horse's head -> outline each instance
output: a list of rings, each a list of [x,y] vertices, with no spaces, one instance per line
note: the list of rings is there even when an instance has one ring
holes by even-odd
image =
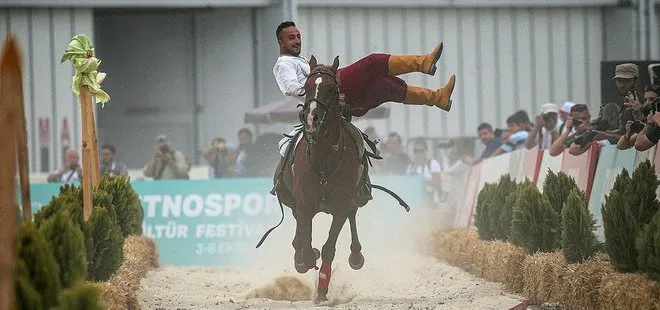
[[[334,60],[332,66],[317,64],[317,61],[313,55],[309,61],[310,69],[310,73],[306,80],[305,87],[306,98],[302,113],[303,117],[304,127],[308,134],[315,135],[328,119],[339,118],[341,115],[341,108],[339,102],[339,89],[336,77],[337,69],[339,65],[339,59],[337,55]]]

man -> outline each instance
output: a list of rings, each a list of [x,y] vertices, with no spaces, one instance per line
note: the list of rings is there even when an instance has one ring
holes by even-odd
[[[235,172],[239,175],[237,176],[247,177],[251,176],[251,169],[255,167],[250,167],[251,165],[250,153],[253,145],[253,135],[251,131],[247,128],[242,128],[237,132],[238,144],[236,151],[238,155],[235,167]]]
[[[637,145],[637,138],[644,136],[651,129],[655,126],[652,117],[654,115],[642,115],[642,113],[635,113],[638,111],[633,111],[633,114],[638,122],[632,121],[627,121],[625,134],[621,136],[617,144],[617,148],[623,150],[630,148]],[[649,85],[645,88],[644,97],[644,105],[650,104],[658,97],[658,93],[660,93],[660,85]],[[647,139],[639,143],[640,150],[645,150],[655,145]],[[634,131],[632,126],[637,126],[642,129],[637,128]],[[645,124],[643,128],[641,128],[641,123]]]
[[[383,159],[378,166],[383,168],[385,174],[400,175],[404,175],[408,166],[411,161],[410,157],[406,153],[403,148],[402,140],[399,134],[395,132],[391,132],[388,136],[384,150],[382,154]]]
[[[557,156],[563,153],[566,148],[564,144],[568,137],[577,133],[582,133],[587,130],[590,120],[590,116],[587,105],[582,104],[575,104],[570,111],[570,118],[567,119],[565,123],[565,129],[552,144],[548,151],[551,156]],[[578,145],[572,143],[571,148],[576,147],[579,149]],[[585,149],[585,152],[591,145],[590,143]],[[576,122],[580,123],[576,127]]]
[[[420,72],[434,76],[436,69],[436,63],[441,55],[443,46],[441,42],[431,53],[424,55],[405,55],[371,54],[346,67],[337,69],[337,78],[339,85],[340,96],[350,108],[350,114],[357,117],[365,115],[368,111],[386,102],[397,102],[405,104],[435,106],[446,111],[451,109],[451,97],[455,84],[455,75],[451,76],[447,84],[442,88],[435,90],[409,85],[404,81],[396,76],[412,72]],[[287,21],[280,24],[276,30],[276,37],[280,50],[280,54],[273,68],[273,73],[280,89],[283,94],[304,101],[305,94],[304,85],[310,72],[309,61],[300,56],[302,42],[300,33],[294,22]],[[282,156],[276,172],[278,175],[285,162],[284,155],[291,139],[285,138],[280,141],[280,152]],[[364,193],[370,197],[370,188]],[[363,173],[367,179],[369,173]]]
[[[624,63],[616,66],[614,78],[612,78],[615,82],[618,91],[622,98],[622,103],[612,103],[602,106],[599,115],[609,122],[610,126],[610,130],[605,132],[599,132],[598,139],[606,139],[615,144],[625,132],[626,124],[630,121],[634,121],[632,110],[640,106],[641,104],[637,89],[638,73],[638,66],[632,63]]]
[[[495,136],[493,129],[491,125],[487,123],[481,123],[477,129],[479,138],[486,147],[486,148],[482,153],[479,160],[483,160],[490,157],[503,143],[501,138]]]
[[[234,165],[236,161],[236,157],[235,152],[228,147],[225,139],[217,136],[211,143],[211,144],[204,149],[202,155],[209,165],[211,169],[211,178],[223,178],[232,177],[236,175],[234,171]]]
[[[525,147],[528,149],[532,149],[536,148],[542,150],[549,149],[553,142],[557,139],[560,124],[558,117],[559,109],[554,103],[547,103],[541,106],[541,112],[536,117],[536,126],[533,127],[528,136],[525,142]]]
[[[55,183],[80,183],[82,179],[82,169],[79,163],[79,154],[75,149],[71,148],[67,150],[65,155],[66,157],[64,165],[61,169],[54,173],[49,175],[46,182]]]
[[[101,176],[110,176],[127,175],[128,173],[126,164],[119,162],[115,161],[116,148],[112,145],[106,144],[101,147],[101,155],[102,159],[100,165],[100,172]]]
[[[649,117],[647,128],[645,128],[645,133],[640,133],[637,137],[635,142],[635,146],[636,150],[641,151],[645,151],[653,147],[660,139],[660,112],[656,112],[648,116]]]
[[[168,145],[168,140],[166,136],[160,135],[156,141],[151,158],[143,170],[144,176],[151,177],[155,180],[166,179],[188,179],[188,165],[183,154],[180,151],[174,150]]]
[[[559,113],[560,113],[561,124],[559,127],[559,133],[560,135],[564,132],[565,128],[565,125],[566,121],[570,118],[570,114],[571,108],[576,104],[570,101],[565,101]]]

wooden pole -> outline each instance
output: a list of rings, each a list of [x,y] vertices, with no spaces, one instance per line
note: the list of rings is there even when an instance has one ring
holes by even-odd
[[[93,113],[92,107],[92,96],[88,86],[81,86],[80,91],[80,100],[82,124],[82,146],[83,168],[82,174],[83,178],[82,182],[83,194],[84,220],[87,221],[92,211],[92,193],[93,189],[92,174],[92,167],[93,163],[92,158],[92,145],[91,136],[93,123],[89,122],[93,119],[93,114],[90,117],[90,113]]]
[[[16,84],[16,92],[15,94],[17,97],[15,101],[18,105],[17,109],[18,115],[17,119],[16,136],[18,165],[20,180],[21,192],[22,214],[23,221],[28,222],[32,222],[31,199],[29,172],[29,163],[27,133],[26,119],[25,112],[23,94],[22,83]]]
[[[16,203],[16,139],[19,114],[18,108],[22,103],[21,98],[22,82],[19,52],[13,37],[9,35],[3,51],[0,67],[0,169],[0,217],[0,310],[9,310],[14,308],[15,287],[14,276],[14,248],[18,207]]]

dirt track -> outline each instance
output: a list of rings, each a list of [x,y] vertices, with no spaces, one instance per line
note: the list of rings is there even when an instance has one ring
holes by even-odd
[[[522,302],[522,297],[503,293],[499,284],[487,282],[437,260],[430,255],[429,230],[438,224],[428,220],[443,217],[439,212],[417,212],[406,215],[406,219],[399,229],[388,230],[385,236],[382,232],[366,232],[362,234],[363,253],[366,259],[364,267],[358,271],[351,270],[347,262],[350,241],[348,224],[340,235],[327,302],[317,305],[313,303],[311,294],[305,301],[277,301],[265,298],[255,298],[255,291],[263,288],[279,277],[287,275],[299,278],[302,284],[287,290],[315,291],[318,273],[312,270],[300,276],[293,268],[290,228],[274,233],[263,251],[265,257],[258,266],[239,268],[197,268],[165,266],[151,272],[142,280],[139,298],[142,309],[302,309],[307,308],[366,309],[508,309]],[[327,234],[327,217],[315,222],[314,246],[321,248]],[[358,219],[358,226],[367,227],[363,220]]]

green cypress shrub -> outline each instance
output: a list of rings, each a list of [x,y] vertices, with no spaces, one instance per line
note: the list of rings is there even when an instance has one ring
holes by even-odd
[[[59,310],[104,310],[104,306],[102,301],[100,289],[90,284],[87,284],[83,281],[77,281],[72,287],[62,292],[59,297]]]
[[[42,298],[43,309],[48,309],[52,306],[56,306],[57,302],[57,294],[59,293],[61,286],[59,278],[59,268],[51,249],[46,240],[39,232],[31,222],[23,222],[19,229],[17,250],[18,260],[23,262],[27,272],[28,280]]]
[[[15,267],[16,268],[15,277],[15,309],[20,310],[40,310],[44,309],[44,304],[40,294],[36,289],[31,281],[28,268],[21,259],[17,259]]]
[[[543,184],[543,193],[547,198],[554,210],[559,214],[561,214],[565,201],[566,202],[571,190],[576,190],[578,194],[584,196],[584,193],[579,188],[573,177],[572,177],[561,171],[556,174],[548,168],[549,172]]]
[[[99,186],[99,190],[106,192],[111,195],[111,203],[115,208],[118,222],[121,228],[122,234],[125,237],[132,235],[142,235],[142,224],[144,215],[142,205],[138,195],[130,183],[130,177],[126,176],[115,176],[102,178]]]
[[[629,186],[630,186],[631,180],[628,170],[624,168],[622,168],[622,170],[617,176],[613,185],[612,190],[616,190],[619,194],[625,193]]]
[[[612,189],[606,199],[601,209],[602,213],[605,239],[605,248],[615,269],[621,272],[635,272],[638,268],[637,261],[636,238],[638,234],[638,224],[629,207],[628,203],[617,190]]]
[[[638,264],[640,271],[644,272],[649,278],[660,282],[660,211],[653,218],[651,222],[641,234],[637,244],[638,258]]]
[[[489,214],[489,228],[492,239],[497,240],[506,241],[509,234],[509,231],[513,206],[507,205],[506,201],[509,195],[516,192],[517,187],[517,183],[511,178],[509,174],[504,174],[499,180],[491,198]]]
[[[648,159],[638,166],[634,171],[632,175],[630,184],[624,193],[624,198],[628,201],[633,215],[637,221],[639,230],[651,222],[651,220],[660,208],[660,203],[656,198],[656,190],[660,184],[655,173],[654,167]]]
[[[123,258],[123,240],[119,226],[116,221],[113,221],[110,211],[106,208],[96,207],[93,211],[84,227],[87,254],[88,270],[88,279],[94,281],[106,281],[119,267]]]
[[[80,186],[78,186],[71,184],[66,184],[60,187],[59,195],[52,197],[50,202],[34,214],[34,221],[36,226],[41,227],[44,222],[54,216],[58,212],[62,210],[67,210],[69,213],[73,221],[81,228],[84,221],[83,216],[83,194]]]
[[[494,184],[486,183],[483,188],[479,193],[477,197],[476,208],[474,216],[474,223],[477,229],[480,239],[485,240],[492,240],[493,236],[492,231],[490,227],[490,219],[489,221],[492,198],[498,185]]]
[[[53,253],[59,266],[59,276],[63,288],[69,288],[75,281],[86,279],[87,273],[87,269],[86,252],[83,231],[72,221],[67,209],[56,213],[54,217],[45,221],[40,228],[40,232],[46,239],[53,250]]]
[[[511,228],[511,241],[515,244],[521,246],[527,253],[533,253],[538,251],[545,252],[550,252],[556,249],[559,245],[560,230],[561,220],[560,215],[555,212],[547,198],[540,193],[536,186],[532,183],[522,184],[519,188],[519,194],[515,208],[514,207]]]
[[[595,221],[588,210],[586,201],[583,195],[577,190],[573,188],[570,192],[562,210],[562,233],[561,237],[562,249],[565,258],[568,263],[576,263],[584,261],[593,255],[596,251],[598,247],[597,239],[593,231],[595,230]]]

